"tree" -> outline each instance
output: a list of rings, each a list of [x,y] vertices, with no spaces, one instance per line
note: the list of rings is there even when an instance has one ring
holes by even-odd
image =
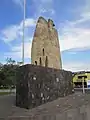
[[[5,76],[3,72],[1,70],[0,73],[0,86],[3,85],[4,85]]]
[[[12,58],[7,58],[6,62],[7,60],[7,63],[0,67],[0,87],[2,85],[6,87],[9,87],[13,85],[14,87],[16,83],[16,71],[19,65],[14,64],[16,63],[14,59],[13,61]]]
[[[0,72],[3,66],[2,62],[1,64],[0,62]]]
[[[7,58],[6,60],[8,65],[9,64],[14,65],[16,63],[14,59],[13,61],[12,58]]]

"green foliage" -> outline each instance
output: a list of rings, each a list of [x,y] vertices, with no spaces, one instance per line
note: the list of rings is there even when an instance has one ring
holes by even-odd
[[[11,65],[15,64],[15,60],[12,60],[12,58],[8,58],[6,60],[8,65],[9,64],[13,64]]]
[[[16,62],[10,58],[7,58],[7,63],[3,65],[1,63],[0,66],[0,87],[1,89],[3,85],[3,88],[8,88],[12,86],[15,86],[16,82],[16,71],[19,66],[20,65],[15,64]]]

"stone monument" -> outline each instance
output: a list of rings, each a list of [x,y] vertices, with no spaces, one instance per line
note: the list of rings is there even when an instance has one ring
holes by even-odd
[[[50,19],[49,18],[47,22],[43,17],[39,17],[38,21],[37,22],[35,31],[32,43],[31,54],[31,63],[35,65],[45,66],[48,67],[52,68],[61,69],[62,67],[61,57],[60,53],[60,49],[58,35],[57,31],[54,26],[55,26],[52,20]]]
[[[63,70],[61,69],[62,67],[60,51],[58,36],[56,29],[54,28],[54,24],[52,20],[49,19],[48,22],[43,18],[41,17],[39,17],[36,27],[32,44],[31,55],[31,64],[24,65],[19,67],[16,74],[16,105],[20,107],[27,108],[32,108],[40,105],[54,100],[60,97],[62,97],[72,94],[72,88],[73,90],[72,83],[72,72]]]

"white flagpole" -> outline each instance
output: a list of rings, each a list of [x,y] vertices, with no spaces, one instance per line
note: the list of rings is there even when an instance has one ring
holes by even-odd
[[[22,45],[22,62],[24,65],[24,44],[25,32],[25,18],[26,14],[25,16],[26,8],[26,0],[24,0],[23,7],[23,32]]]

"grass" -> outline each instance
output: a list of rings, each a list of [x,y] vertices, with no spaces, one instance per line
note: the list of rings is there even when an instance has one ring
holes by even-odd
[[[8,95],[14,92],[0,92],[0,96],[4,95]]]
[[[11,93],[9,92],[0,92],[0,96],[3,95],[7,95]]]

